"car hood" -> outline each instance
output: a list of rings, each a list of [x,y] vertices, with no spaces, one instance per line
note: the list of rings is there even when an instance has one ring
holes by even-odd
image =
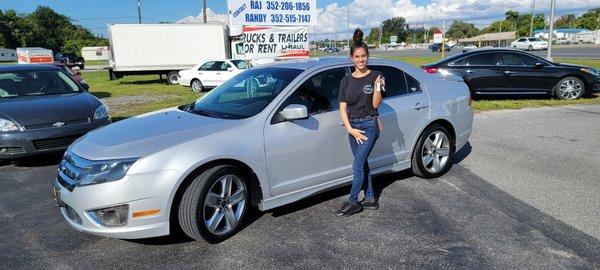
[[[232,120],[206,117],[186,112],[173,108],[123,120],[91,132],[78,140],[71,146],[70,151],[81,157],[92,160],[98,160],[139,157],[144,157],[179,144],[237,126],[238,120]]]
[[[7,117],[21,125],[26,125],[46,123],[57,121],[83,119],[92,117],[93,111],[101,104],[97,99],[86,92],[81,93],[41,96],[31,96],[11,98],[0,98],[0,117]]]

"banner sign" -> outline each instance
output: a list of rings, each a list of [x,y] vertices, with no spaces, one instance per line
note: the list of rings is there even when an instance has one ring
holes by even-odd
[[[434,33],[433,38],[434,39],[433,43],[442,43],[442,33]]]
[[[269,58],[273,59],[308,58],[309,54],[308,27],[288,27],[266,26],[244,26],[243,29],[244,52],[246,59],[262,59]]]
[[[317,21],[317,13],[316,0],[229,0],[229,13],[230,25],[237,25],[241,26],[248,25],[268,25],[277,26],[282,25],[295,26],[316,25]]]

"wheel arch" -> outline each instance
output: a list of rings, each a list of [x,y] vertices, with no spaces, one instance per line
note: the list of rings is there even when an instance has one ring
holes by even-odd
[[[249,187],[250,191],[252,206],[257,207],[263,198],[261,185],[259,180],[253,169],[250,166],[243,162],[235,159],[223,158],[209,161],[198,166],[187,175],[184,178],[177,187],[175,194],[170,202],[169,211],[169,215],[170,231],[173,232],[174,230],[179,231],[179,223],[177,214],[180,202],[184,192],[194,179],[203,172],[212,167],[222,165],[229,165],[234,166],[242,170],[244,178],[244,180]]]
[[[434,119],[428,124],[423,127],[423,128],[419,130],[418,136],[416,136],[412,144],[412,148],[410,154],[411,158],[415,150],[415,149],[417,142],[422,135],[425,130],[431,126],[438,124],[445,128],[449,132],[451,136],[450,135],[451,144],[454,145],[456,151],[456,138],[457,136],[456,131],[453,124],[448,120],[443,118],[437,118],[439,119]]]
[[[567,73],[559,78],[551,89],[551,95],[556,97],[556,87],[560,81],[568,77],[574,77],[582,81],[582,82],[584,86],[584,91],[583,96],[589,95],[591,92],[588,91],[589,88],[590,90],[592,86],[590,85],[589,84],[585,77],[579,74],[573,73]]]

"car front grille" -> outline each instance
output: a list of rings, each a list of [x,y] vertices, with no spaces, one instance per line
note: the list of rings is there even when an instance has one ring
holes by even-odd
[[[79,157],[73,154],[74,153],[67,152],[66,156],[60,164],[59,164],[57,180],[61,185],[71,191],[75,188],[88,168],[92,166],[93,162]]]
[[[79,135],[74,135],[70,136],[62,137],[47,139],[33,140],[34,147],[38,150],[44,150],[57,149],[66,148],[78,138],[83,135],[81,134],[77,134]]]
[[[60,127],[74,125],[79,124],[90,123],[90,118],[84,118],[80,119],[74,119],[61,121],[57,121],[44,123],[39,123],[35,124],[25,125],[25,129],[27,130],[31,130],[47,128],[58,128]]]

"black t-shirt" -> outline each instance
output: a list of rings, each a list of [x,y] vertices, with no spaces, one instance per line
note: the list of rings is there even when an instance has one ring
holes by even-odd
[[[347,109],[349,119],[358,118],[363,118],[369,116],[378,116],[378,112],[377,109],[373,108],[372,102],[375,89],[375,80],[380,74],[383,78],[382,72],[371,70],[367,75],[360,78],[355,78],[350,74],[341,79],[338,97],[338,102],[347,102]]]

